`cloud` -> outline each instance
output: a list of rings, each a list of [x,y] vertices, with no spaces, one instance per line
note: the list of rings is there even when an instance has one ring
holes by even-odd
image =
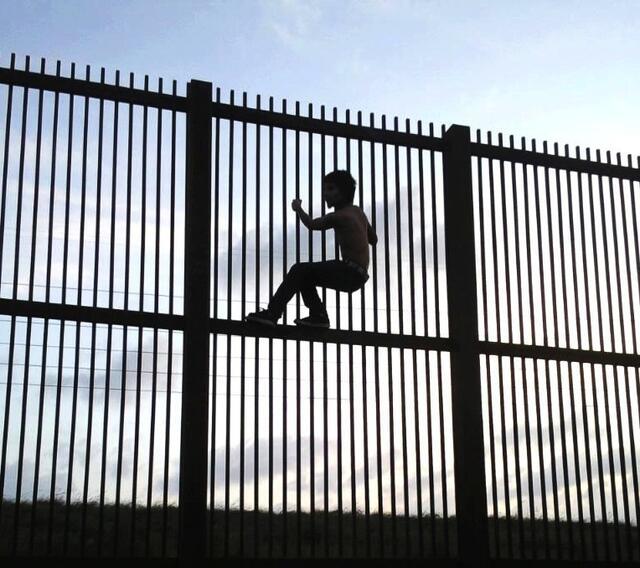
[[[320,4],[303,0],[278,0],[276,1],[263,3],[263,7],[266,26],[284,46],[298,54],[306,53],[313,40],[313,30],[322,18],[322,8]]]

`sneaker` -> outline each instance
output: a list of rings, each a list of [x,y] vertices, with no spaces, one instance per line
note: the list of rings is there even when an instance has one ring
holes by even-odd
[[[245,321],[250,322],[271,326],[275,326],[278,318],[273,315],[268,309],[261,309],[255,312],[250,313],[245,316]]]
[[[320,328],[327,328],[331,325],[329,319],[327,315],[311,315],[304,318],[298,318],[294,320],[294,323],[299,326],[315,327]]]

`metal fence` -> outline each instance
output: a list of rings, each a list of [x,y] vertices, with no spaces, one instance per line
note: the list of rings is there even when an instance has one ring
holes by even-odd
[[[636,193],[640,179],[640,163],[595,159],[529,146],[471,139],[468,127],[440,128],[363,115],[288,106],[223,96],[208,83],[190,81],[186,94],[134,80],[82,77],[56,71],[17,69],[13,56],[9,68],[0,68],[0,103],[4,108],[0,226],[0,404],[3,409],[0,478],[0,554],[17,557],[280,558],[372,558],[472,564],[529,559],[640,561],[637,453],[633,436],[640,431],[636,311],[640,302]],[[366,287],[352,295],[323,291],[333,329],[312,331],[289,325],[301,312],[300,300],[290,303],[281,326],[268,330],[241,321],[245,313],[265,304],[293,262],[336,258],[333,235],[307,232],[288,208],[298,197],[314,217],[325,212],[319,191],[323,173],[347,168],[359,182],[356,197],[379,234]]]

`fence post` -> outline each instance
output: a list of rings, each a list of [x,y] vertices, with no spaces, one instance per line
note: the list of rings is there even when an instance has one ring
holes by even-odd
[[[470,130],[467,126],[453,125],[444,134],[443,173],[449,327],[453,346],[451,354],[451,375],[457,529],[458,533],[458,558],[464,566],[485,566],[488,562],[488,531],[481,390],[478,344],[478,328],[473,206],[470,147]]]
[[[212,83],[192,80],[187,87],[186,147],[184,310],[185,326],[183,340],[183,365],[179,503],[180,509],[178,555],[181,566],[204,558],[206,554],[207,469],[209,368],[209,343],[211,224],[210,212],[211,200],[211,165],[212,125],[210,108],[212,99]]]

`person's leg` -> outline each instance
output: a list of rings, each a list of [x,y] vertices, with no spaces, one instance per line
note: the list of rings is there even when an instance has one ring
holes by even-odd
[[[322,314],[327,313],[315,287],[318,274],[322,272],[323,266],[325,269],[326,262],[319,262],[317,263],[296,263],[289,270],[285,278],[276,291],[270,301],[267,309],[275,316],[279,318],[284,310],[286,305],[295,294],[300,292],[303,298],[303,302],[312,313]]]
[[[319,296],[316,287],[328,288],[342,291],[351,292],[361,286],[360,278],[349,267],[345,267],[344,263],[338,260],[309,263],[299,263],[292,266],[283,283],[274,296],[269,306],[270,311],[279,314],[283,311],[286,303],[296,292],[300,292],[305,305],[313,316],[326,316],[326,309]]]
[[[326,308],[319,295],[316,287],[317,277],[314,272],[309,275],[307,280],[305,280],[305,284],[300,289],[300,293],[304,304],[308,309],[311,315],[318,316],[327,316]]]
[[[330,260],[332,261],[297,263],[293,265],[269,302],[266,312],[261,312],[260,318],[266,318],[273,322],[277,321],[281,317],[286,305],[296,293],[301,293],[305,305],[310,311],[311,315],[326,319],[326,310],[316,290],[316,286],[334,289],[341,291],[352,292],[361,286],[360,278],[349,267],[345,267],[344,263],[338,260]],[[250,314],[252,320],[256,314]]]
[[[349,267],[345,267],[344,263],[339,260],[332,260],[313,264],[308,269],[308,273],[305,281],[307,285],[302,287],[300,291],[304,302],[312,315],[320,314],[326,316],[326,309],[319,297],[316,288],[317,287],[333,289],[338,291],[351,292],[359,288],[361,284],[358,278]]]

